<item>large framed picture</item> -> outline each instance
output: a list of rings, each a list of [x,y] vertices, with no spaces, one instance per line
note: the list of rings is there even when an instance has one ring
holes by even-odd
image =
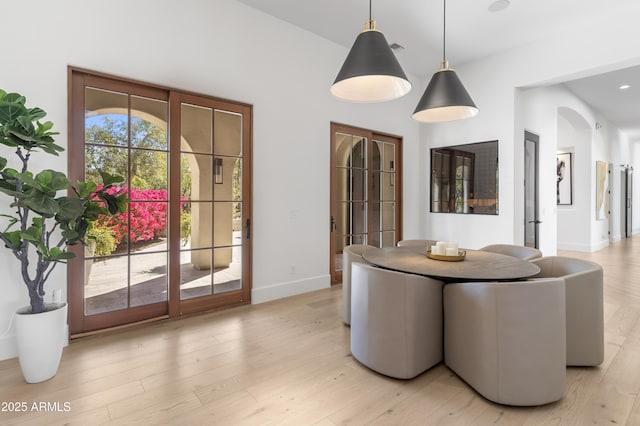
[[[572,205],[572,153],[559,153],[557,156],[557,205]]]

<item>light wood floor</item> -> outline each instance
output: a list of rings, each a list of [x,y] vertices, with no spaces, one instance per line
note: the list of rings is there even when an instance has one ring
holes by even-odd
[[[337,287],[273,302],[224,311],[183,320],[162,322],[114,334],[75,341],[64,351],[61,367],[56,377],[41,384],[27,385],[22,378],[17,360],[0,361],[0,402],[27,402],[29,412],[0,412],[0,424],[154,425],[159,424],[191,425],[280,424],[300,425],[375,424],[465,425],[616,424],[640,425],[640,236],[616,244],[594,254],[574,253],[569,254],[599,262],[605,268],[605,290],[606,352],[604,364],[597,368],[569,368],[566,395],[560,402],[533,408],[516,408],[497,405],[480,397],[442,364],[409,381],[391,379],[371,372],[354,360],[349,351],[349,330],[341,321],[341,287]],[[59,403],[62,411],[66,402],[71,404],[68,412],[31,411],[33,402]]]

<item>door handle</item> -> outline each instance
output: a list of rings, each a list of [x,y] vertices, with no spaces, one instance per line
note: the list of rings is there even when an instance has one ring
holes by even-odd
[[[538,220],[533,220],[528,222],[529,223],[539,224],[543,223],[542,221]]]
[[[250,219],[247,219],[246,222],[246,239],[250,239],[250,226],[251,224]]]
[[[336,222],[334,217],[332,215],[331,218],[331,232],[335,231],[336,229]]]

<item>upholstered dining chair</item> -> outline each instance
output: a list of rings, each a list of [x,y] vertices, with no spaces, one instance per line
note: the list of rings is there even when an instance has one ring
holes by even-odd
[[[411,247],[424,248],[426,251],[426,248],[436,244],[438,242],[434,240],[418,239],[409,239],[407,240],[402,240],[398,241],[397,246],[400,247]]]
[[[518,258],[524,260],[530,260],[542,257],[541,251],[535,248],[531,247],[517,245],[505,244],[492,244],[481,248],[480,251],[487,251],[510,256]]]
[[[446,284],[443,291],[444,313],[444,354],[445,364],[480,394],[489,400],[502,404],[520,406],[542,405],[561,399],[565,392],[566,381],[565,350],[565,322],[564,281],[559,278],[542,280],[507,282],[471,282]]]
[[[349,326],[351,322],[351,270],[353,262],[363,262],[362,256],[365,250],[373,246],[361,244],[357,244],[344,247],[343,252],[343,270],[342,279],[343,301],[343,322]]]
[[[566,324],[567,334],[566,338],[567,366],[595,366],[601,364],[604,359],[603,268],[595,262],[575,258],[558,256],[551,256],[533,260],[532,263],[536,264],[542,271],[534,278],[562,277],[565,281],[566,299]]]
[[[352,290],[351,351],[355,359],[374,371],[394,378],[407,379],[415,377],[441,361],[443,356],[442,347],[442,282],[428,277],[382,269],[363,263],[353,263],[352,268]]]

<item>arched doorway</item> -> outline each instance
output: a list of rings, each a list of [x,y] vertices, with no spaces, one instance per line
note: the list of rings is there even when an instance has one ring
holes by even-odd
[[[570,172],[564,178],[570,181],[572,197],[570,202],[557,204],[557,248],[567,250],[591,251],[591,228],[594,206],[593,200],[592,171],[595,166],[595,160],[592,160],[592,150],[591,143],[593,135],[591,127],[585,118],[573,109],[566,107],[559,107],[557,114],[557,152],[559,156],[563,154],[570,154],[571,164],[565,166],[570,168]],[[560,158],[569,158],[567,155]]]

